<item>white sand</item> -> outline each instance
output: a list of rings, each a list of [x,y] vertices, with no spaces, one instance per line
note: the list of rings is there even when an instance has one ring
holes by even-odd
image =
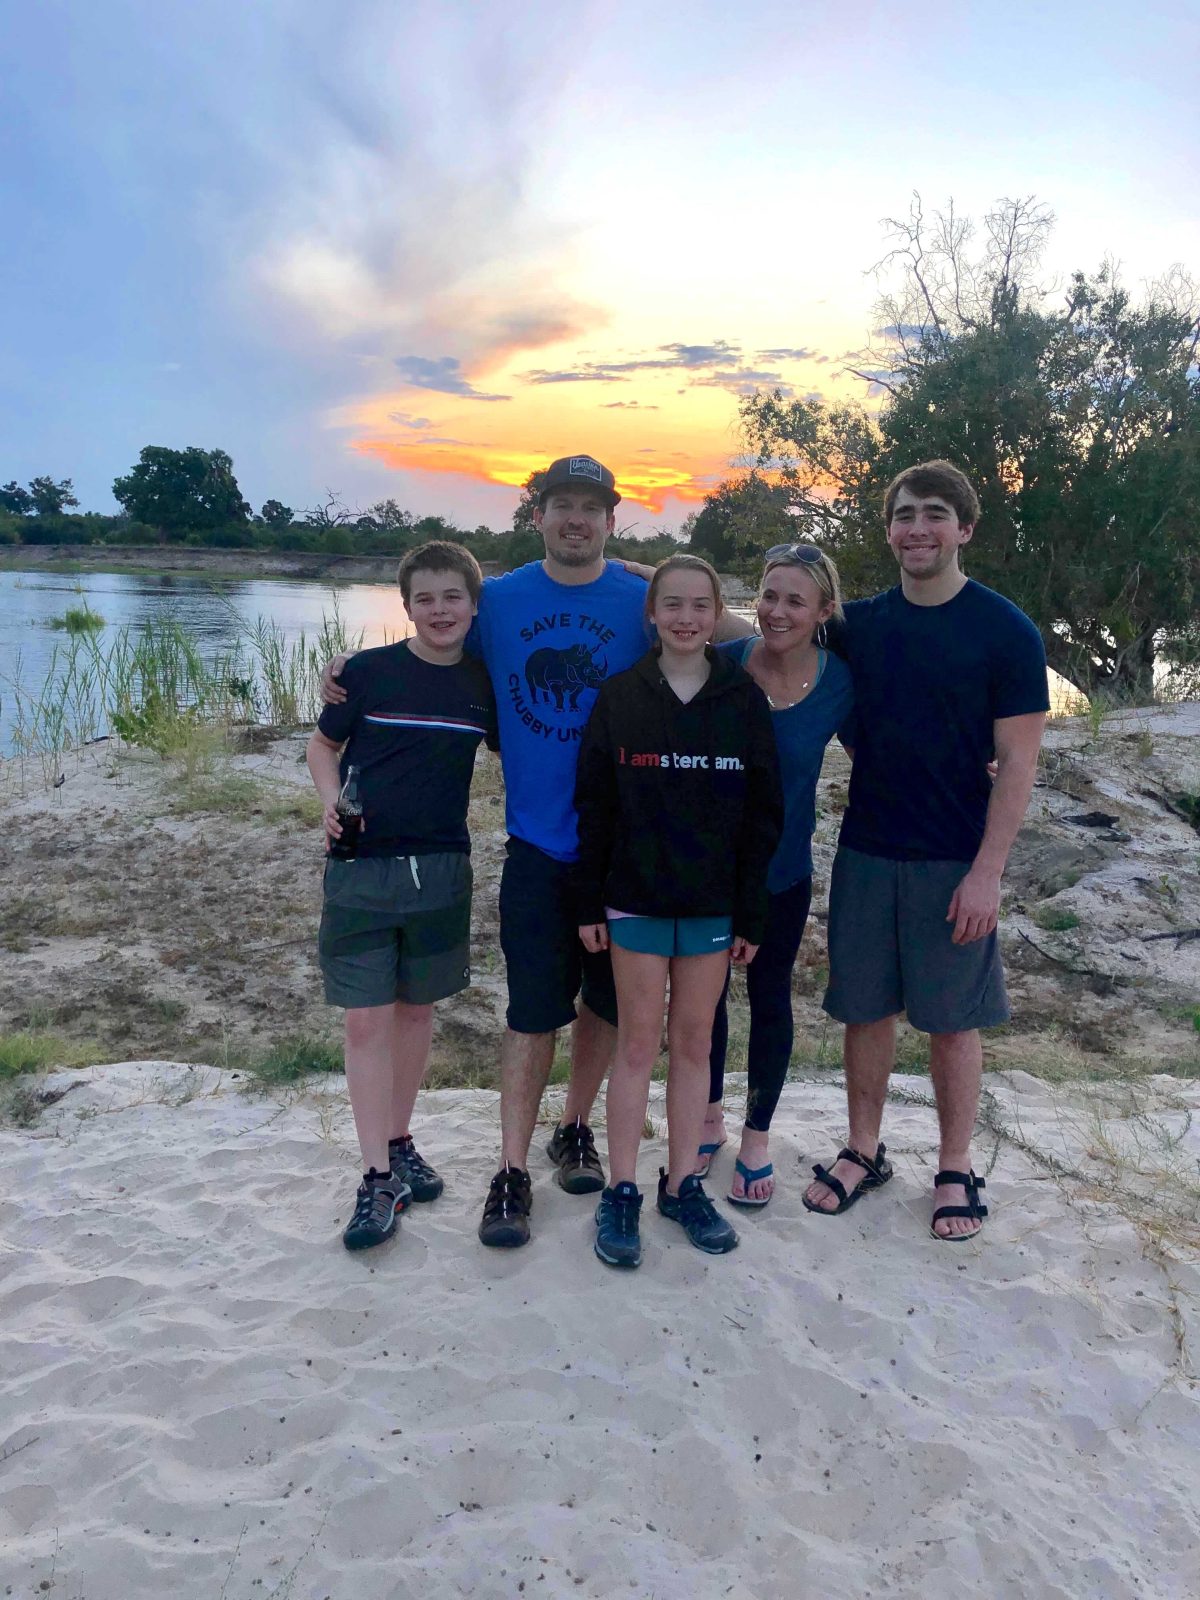
[[[802,1167],[836,1150],[843,1116],[837,1083],[789,1087],[775,1128],[780,1195],[767,1212],[741,1219],[742,1246],[731,1258],[705,1259],[646,1205],[642,1271],[615,1275],[591,1255],[591,1202],[562,1195],[536,1149],[534,1244],[514,1254],[483,1251],[474,1230],[498,1140],[495,1095],[443,1091],[425,1103],[420,1143],[449,1178],[446,1197],[406,1218],[393,1244],[353,1257],[339,1244],[355,1181],[351,1126],[339,1079],[282,1110],[215,1072],[139,1062],[51,1079],[75,1086],[31,1133],[5,1130],[0,1293],[0,1594],[89,1600],[509,1596],[889,1596],[1143,1600],[1200,1595],[1200,1411],[1189,1361],[1197,1348],[1197,1269],[1181,1249],[1153,1261],[1119,1207],[1077,1180],[1054,1179],[1008,1141],[978,1146],[994,1208],[983,1245],[940,1246],[927,1237],[934,1120],[925,1106],[891,1106],[886,1133],[898,1177],[844,1218],[825,1222],[801,1210]],[[1145,1173],[1162,1152],[1194,1181],[1200,1138],[1186,1123],[1200,1089],[1159,1078],[1139,1091],[1152,1116],[1115,1106],[1107,1124],[1085,1103],[1017,1074],[989,1081],[1005,1120],[1027,1139],[1106,1182],[1114,1146]],[[724,1193],[733,1166],[730,1148],[717,1157],[711,1189]],[[657,1141],[642,1156],[647,1185],[662,1153]],[[897,1086],[923,1098],[928,1082],[908,1077]]]

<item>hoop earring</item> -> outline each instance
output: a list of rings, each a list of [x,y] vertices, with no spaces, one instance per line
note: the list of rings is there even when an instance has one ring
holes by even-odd
[[[823,649],[827,648],[827,635],[825,622],[821,622],[816,631],[816,642],[819,648]]]

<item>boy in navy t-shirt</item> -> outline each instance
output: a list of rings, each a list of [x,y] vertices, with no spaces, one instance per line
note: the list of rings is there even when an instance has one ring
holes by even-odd
[[[463,644],[477,610],[483,575],[472,554],[455,544],[435,540],[409,552],[399,567],[399,585],[414,637],[355,655],[343,670],[344,703],[324,707],[306,754],[323,805],[327,842],[342,835],[335,803],[349,766],[358,769],[364,822],[354,860],[327,858],[319,948],[327,1002],[345,1007],[345,1072],[365,1169],[354,1215],[343,1236],[347,1249],[360,1249],[383,1242],[395,1231],[397,1215],[412,1201],[431,1201],[442,1193],[443,1181],[419,1155],[411,1138],[410,1117],[429,1059],[434,1003],[468,986],[472,880],[466,814],[476,751],[481,738],[496,744],[495,708],[488,674],[479,661],[463,656]]]
[[[969,1157],[983,1070],[980,1031],[1009,1017],[996,931],[1002,873],[1029,801],[1048,701],[1045,649],[1035,624],[1005,598],[965,577],[958,552],[971,538],[981,510],[972,485],[950,462],[933,461],[908,469],[894,480],[884,496],[889,543],[902,571],[899,587],[845,607],[847,652],[855,689],[852,779],[830,886],[828,1013],[846,1025],[844,1051],[850,1118],[849,1142],[829,1169],[819,1165],[804,1202],[811,1212],[838,1214],[893,1175],[879,1136],[889,1074],[895,1061],[895,1017],[903,1010],[912,1026],[931,1035],[930,1062],[942,1138],[931,1229],[937,1239],[957,1242],[977,1234],[987,1213]],[[990,783],[987,766],[994,758],[998,775]]]

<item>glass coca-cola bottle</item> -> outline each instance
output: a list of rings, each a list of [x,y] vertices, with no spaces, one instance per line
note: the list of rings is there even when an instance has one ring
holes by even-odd
[[[329,854],[336,859],[349,861],[356,859],[363,822],[363,808],[359,778],[359,769],[352,764],[347,770],[346,778],[338,797],[335,808],[342,828],[341,836],[330,841]]]

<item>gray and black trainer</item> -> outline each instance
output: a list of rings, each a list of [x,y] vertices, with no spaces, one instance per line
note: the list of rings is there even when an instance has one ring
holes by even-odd
[[[409,1186],[414,1203],[424,1203],[436,1200],[444,1191],[444,1180],[424,1159],[416,1149],[411,1135],[389,1141],[389,1154],[392,1172]]]
[[[593,1250],[600,1260],[613,1267],[636,1268],[641,1264],[642,1255],[639,1228],[639,1216],[643,1198],[635,1183],[624,1181],[604,1190],[594,1216],[598,1228]]]
[[[531,1182],[527,1172],[505,1164],[492,1179],[478,1231],[479,1238],[484,1245],[502,1248],[514,1248],[524,1245],[530,1238],[529,1217],[531,1209]]]
[[[738,1236],[732,1225],[718,1213],[710,1198],[705,1193],[700,1179],[692,1173],[681,1182],[678,1195],[672,1197],[667,1191],[667,1174],[660,1169],[657,1202],[657,1208],[662,1215],[681,1224],[692,1244],[706,1253],[721,1254],[732,1250],[738,1246]]]
[[[373,1168],[366,1173],[357,1193],[355,1212],[343,1235],[343,1243],[348,1250],[361,1250],[383,1243],[395,1233],[398,1216],[411,1204],[412,1194],[406,1183],[390,1172],[381,1174]]]
[[[578,1117],[573,1123],[557,1126],[546,1147],[546,1153],[557,1168],[556,1180],[562,1189],[571,1194],[582,1194],[600,1191],[605,1187],[605,1176],[590,1128]]]

